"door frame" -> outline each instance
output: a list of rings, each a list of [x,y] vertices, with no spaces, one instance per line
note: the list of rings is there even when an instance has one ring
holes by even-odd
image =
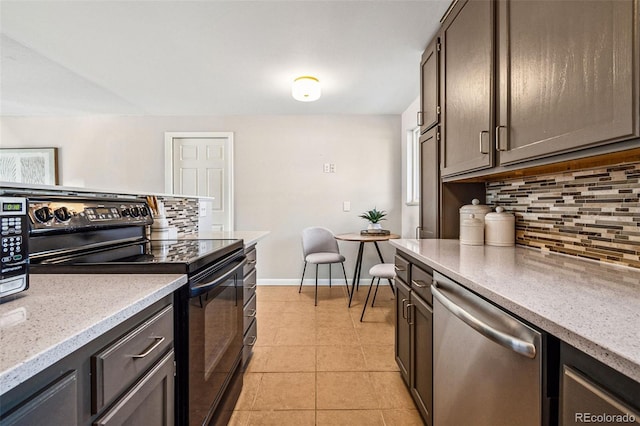
[[[192,198],[213,198],[202,196],[188,196],[181,194],[175,194],[173,191],[173,143],[174,139],[187,138],[226,138],[229,144],[229,148],[227,165],[229,168],[229,179],[225,188],[229,195],[230,206],[227,215],[227,219],[230,229],[235,229],[234,218],[234,143],[233,132],[165,132],[165,150],[164,154],[165,172],[165,192],[170,195],[181,196]]]

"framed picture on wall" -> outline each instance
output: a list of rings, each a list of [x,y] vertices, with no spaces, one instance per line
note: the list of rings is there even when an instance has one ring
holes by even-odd
[[[58,185],[58,148],[0,148],[0,181],[30,184],[49,185]]]

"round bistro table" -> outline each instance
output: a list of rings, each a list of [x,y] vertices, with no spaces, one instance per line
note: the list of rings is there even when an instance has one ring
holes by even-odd
[[[385,263],[381,252],[378,245],[378,242],[383,241],[387,241],[391,239],[397,239],[401,237],[397,234],[379,235],[362,235],[359,233],[348,233],[334,236],[337,240],[346,241],[359,242],[359,246],[352,283],[352,287],[349,299],[349,307],[351,306],[353,295],[356,288],[359,288],[359,284],[362,267],[363,254],[365,243],[369,243],[373,242],[378,254],[381,263]]]

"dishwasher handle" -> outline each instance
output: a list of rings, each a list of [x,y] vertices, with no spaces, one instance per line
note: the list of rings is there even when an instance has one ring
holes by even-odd
[[[434,281],[434,285],[431,286],[431,290],[434,297],[454,315],[481,334],[489,339],[502,346],[530,359],[534,359],[536,355],[536,348],[534,344],[502,332],[492,327],[474,316],[450,300],[437,288],[438,283]]]

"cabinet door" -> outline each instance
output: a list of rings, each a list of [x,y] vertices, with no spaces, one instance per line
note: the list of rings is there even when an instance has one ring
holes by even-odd
[[[129,425],[168,426],[174,425],[174,353],[172,350],[153,366],[150,371],[127,392],[103,415],[93,423],[94,426]]]
[[[420,126],[420,132],[423,133],[438,123],[440,111],[439,102],[439,58],[440,42],[437,36],[429,45],[423,53],[421,61],[421,108],[419,115],[418,123]]]
[[[437,125],[420,137],[420,233],[419,238],[438,238],[439,234],[439,209],[440,205],[439,188],[440,175],[439,170],[439,149],[438,142],[439,129]]]
[[[496,132],[496,147],[499,151],[499,163],[506,164],[638,137],[638,23],[637,0],[595,1],[581,1],[520,0],[500,2],[498,11],[499,27],[498,128]]]
[[[22,425],[27,426],[64,425],[73,426],[78,424],[78,378],[77,371],[74,370],[66,374],[40,391],[31,398],[26,401],[14,411],[0,421],[0,425],[5,426]]]
[[[419,297],[412,293],[411,298],[410,320],[411,328],[411,357],[410,380],[410,390],[414,400],[423,418],[428,425],[432,425],[432,407],[433,379],[432,353],[433,349],[432,336],[433,314],[431,307]]]
[[[396,361],[400,369],[402,377],[408,386],[410,383],[409,375],[410,361],[410,328],[407,317],[407,306],[410,302],[410,288],[397,277],[395,281],[397,290],[395,320],[396,325],[395,334],[395,353]]]
[[[441,36],[441,82],[443,117],[442,115],[441,166],[442,176],[449,176],[493,166],[493,150],[491,146],[494,119],[493,112],[494,3],[486,0],[459,1],[444,23]]]

